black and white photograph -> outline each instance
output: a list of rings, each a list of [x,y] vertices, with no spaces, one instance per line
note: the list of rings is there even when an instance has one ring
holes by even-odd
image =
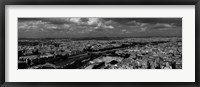
[[[35,18],[29,17],[19,17],[18,20],[18,37],[18,69],[166,69],[182,69],[182,18],[178,18],[174,17],[170,18],[143,18],[113,17],[70,17],[39,17]]]

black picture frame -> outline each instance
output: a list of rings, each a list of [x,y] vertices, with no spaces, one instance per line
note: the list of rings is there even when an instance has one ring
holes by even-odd
[[[162,86],[163,87],[199,87],[200,85],[199,75],[200,67],[199,53],[200,31],[200,5],[200,1],[198,0],[7,0],[3,1],[3,0],[0,3],[1,12],[0,21],[1,19],[0,28],[0,45],[0,83],[1,87],[50,87],[95,87],[93,86],[100,87],[158,87]],[[195,54],[195,82],[5,82],[5,33],[5,6],[8,5],[195,5]],[[184,79],[188,79],[186,78],[181,78]]]

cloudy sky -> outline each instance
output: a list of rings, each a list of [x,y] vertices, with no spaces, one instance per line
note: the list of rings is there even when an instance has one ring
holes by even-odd
[[[19,38],[55,38],[76,37],[147,37],[151,36],[155,37],[160,36],[182,36],[182,19],[180,18],[18,18],[18,32]]]

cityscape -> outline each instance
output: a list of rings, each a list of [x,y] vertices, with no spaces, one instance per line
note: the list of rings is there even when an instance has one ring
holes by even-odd
[[[66,18],[62,18],[18,18],[18,69],[182,69],[182,18]]]

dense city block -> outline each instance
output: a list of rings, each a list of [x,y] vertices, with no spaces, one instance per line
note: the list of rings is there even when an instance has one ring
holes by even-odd
[[[61,38],[53,39],[49,38],[43,39],[24,39],[22,38],[18,40],[18,69],[182,69],[182,41],[181,37],[162,37],[156,38],[157,37],[153,38],[83,38],[79,39],[75,38],[64,38],[66,39]]]

